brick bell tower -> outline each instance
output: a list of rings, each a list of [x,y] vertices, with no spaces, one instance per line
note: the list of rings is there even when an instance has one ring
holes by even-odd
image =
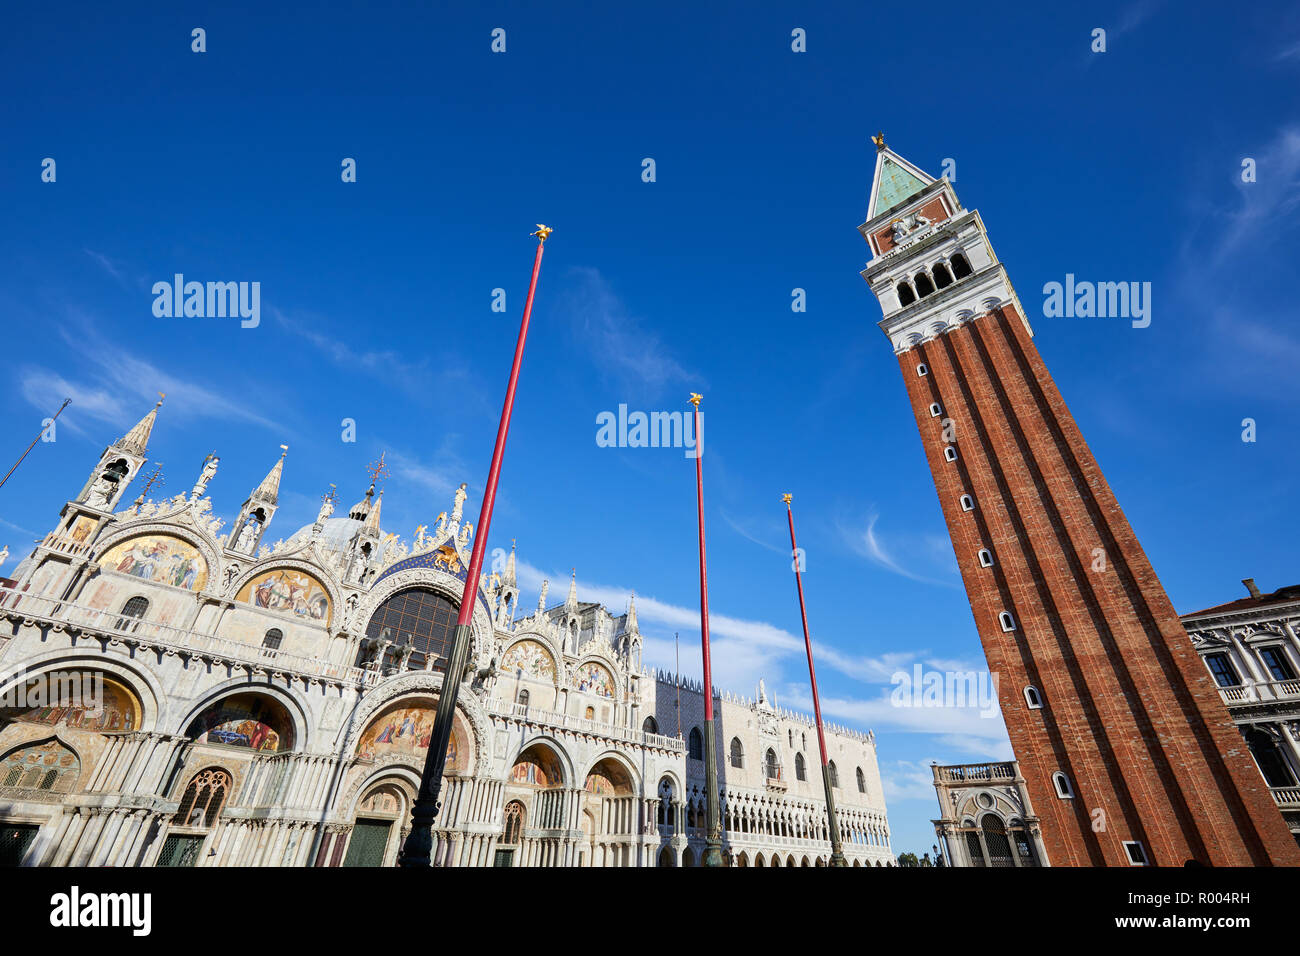
[[[1043,830],[1044,843],[1052,865],[1300,865],[1300,852],[1225,706],[1032,341],[1024,310],[976,211],[962,208],[948,179],[935,180],[888,148],[877,135],[877,160],[863,235],[873,255],[863,274],[883,309],[881,327],[896,353],[989,667],[999,677],[1000,708]]]

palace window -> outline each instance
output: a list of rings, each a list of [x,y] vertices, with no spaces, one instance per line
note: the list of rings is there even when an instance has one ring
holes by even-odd
[[[828,764],[828,773],[832,787],[838,789],[840,785],[836,765],[832,759]]]
[[[947,445],[944,449],[944,456],[945,460],[951,462],[956,461],[957,457],[957,452],[955,447],[951,445]]]
[[[1058,797],[1065,799],[1074,798],[1074,793],[1068,777],[1062,772],[1058,771],[1053,773],[1052,780]]]
[[[897,288],[899,296],[900,305],[905,306],[909,305],[916,301],[916,297],[910,285],[906,282],[899,282]]]
[[[173,823],[180,826],[209,828],[214,825],[223,807],[231,786],[231,777],[225,770],[213,768],[199,772],[191,781],[185,791],[178,810],[173,819]]]
[[[1262,647],[1259,652],[1261,658],[1271,674],[1276,681],[1287,681],[1294,680],[1296,676],[1281,646]]]
[[[733,737],[730,744],[730,765],[734,768],[739,769],[743,769],[743,749],[740,741],[738,737]]]
[[[1025,687],[1023,692],[1027,705],[1031,709],[1041,709],[1043,705],[1040,693],[1036,687],[1030,685]]]
[[[137,596],[129,599],[122,608],[121,615],[115,627],[120,630],[135,630],[139,621],[143,619],[149,607],[149,601],[143,597]]]
[[[1005,632],[1011,632],[1016,630],[1016,623],[1014,618],[1008,611],[1001,611],[998,617],[1001,628]]]
[[[277,628],[272,628],[265,633],[263,647],[267,649],[278,650],[281,646],[283,638],[283,634],[281,630]]]
[[[950,259],[955,279],[959,280],[971,274],[972,270],[966,258],[962,254],[958,253]]]
[[[1221,653],[1206,655],[1206,662],[1219,687],[1231,687],[1240,686],[1240,679],[1227,654]]]
[[[960,506],[963,511],[972,511],[974,508],[974,500],[970,494],[963,494],[960,498]]]
[[[858,792],[865,794],[867,792],[864,772],[860,766],[856,770],[856,779]]]
[[[765,761],[765,771],[767,779],[780,779],[780,768],[775,751],[770,748],[767,751]]]
[[[990,567],[994,564],[992,553],[987,549],[980,549],[978,552],[978,560],[980,567]]]
[[[795,760],[795,765],[796,779],[799,781],[806,781],[806,765],[802,753],[796,753]]]
[[[693,727],[690,732],[688,740],[688,755],[690,759],[699,760],[703,760],[703,737],[698,727]]]

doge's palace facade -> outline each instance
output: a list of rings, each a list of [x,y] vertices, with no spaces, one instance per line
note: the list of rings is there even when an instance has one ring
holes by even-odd
[[[213,514],[206,486],[218,476],[220,459],[210,455],[192,488],[169,499],[125,501],[126,489],[144,465],[157,407],[104,453],[55,526],[18,565],[0,595],[0,861],[25,865],[391,866],[404,839],[441,687],[451,677],[462,682],[436,828],[435,863],[444,866],[689,866],[699,859],[703,766],[695,754],[700,687],[644,668],[634,600],[622,616],[579,600],[573,581],[563,603],[547,607],[545,582],[535,611],[521,611],[514,553],[476,588],[470,665],[464,674],[444,673],[474,529],[463,519],[464,485],[447,511],[405,543],[381,527],[383,493],[371,487],[343,516],[326,497],[316,521],[274,544],[264,540],[279,503],[283,453],[228,526]],[[756,700],[720,695],[719,750],[725,850],[734,865],[821,865],[830,857],[815,767],[806,772],[811,721],[773,706],[761,691]],[[840,768],[838,808],[851,865],[893,864],[873,736],[835,727],[827,740]],[[80,699],[47,692],[75,685],[89,690]]]

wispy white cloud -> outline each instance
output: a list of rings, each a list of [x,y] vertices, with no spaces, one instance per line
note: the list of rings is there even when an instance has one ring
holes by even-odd
[[[781,540],[779,533],[770,536],[770,540],[764,540],[750,531],[737,520],[733,518],[724,510],[720,510],[720,514],[724,521],[731,529],[744,538],[764,548],[777,553],[788,553],[788,549],[773,543]]]
[[[946,539],[938,540],[934,535],[922,535],[907,542],[903,545],[913,558],[919,557],[931,564],[942,562],[950,576],[946,581],[908,569],[894,553],[894,546],[886,546],[883,536],[877,529],[879,514],[873,512],[867,518],[865,528],[852,528],[841,522],[840,531],[852,550],[881,567],[894,573],[912,580],[949,587],[957,587],[958,583],[950,577],[953,571],[950,548]]]
[[[1282,48],[1275,57],[1275,61],[1300,60],[1300,41],[1294,41]]]
[[[1219,211],[1213,216],[1214,244],[1210,259],[1211,267],[1221,267],[1228,259],[1248,246],[1252,252],[1258,244],[1250,242],[1262,233],[1270,232],[1278,224],[1293,217],[1300,204],[1300,127],[1289,126],[1281,129],[1272,142],[1256,155],[1256,182],[1242,182],[1239,175],[1234,178],[1236,197],[1235,208]]]
[[[597,269],[584,267],[572,269],[567,276],[575,281],[561,297],[561,307],[573,320],[577,337],[590,351],[597,364],[605,373],[654,388],[689,380],[694,384],[701,384],[690,376],[658,335],[645,327],[630,314],[625,304]]]

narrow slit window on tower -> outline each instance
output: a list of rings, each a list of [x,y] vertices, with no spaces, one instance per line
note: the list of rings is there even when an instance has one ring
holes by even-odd
[[[956,461],[957,457],[957,452],[955,446],[949,445],[944,448],[944,456],[945,460],[951,462]]]
[[[904,307],[911,304],[916,301],[916,296],[910,284],[906,282],[899,282],[897,288],[900,304]]]
[[[1023,692],[1029,709],[1041,709],[1043,705],[1040,693],[1036,687],[1030,685],[1025,687]]]
[[[963,494],[960,498],[960,505],[963,511],[970,511],[974,510],[974,500],[972,496],[968,494]]]
[[[991,551],[987,549],[980,549],[978,552],[978,560],[980,567],[991,567],[993,564],[993,557]]]
[[[1052,778],[1054,786],[1058,796],[1063,799],[1069,799],[1075,797],[1069,779],[1063,772],[1058,771],[1053,773]]]
[[[918,376],[925,376],[929,374],[928,366],[924,363],[920,363],[917,367],[917,372]]]
[[[928,275],[924,273],[918,273],[915,277],[916,290],[919,297],[924,298],[935,291],[933,283]]]
[[[937,417],[942,414],[942,406],[938,403],[933,403],[929,405],[929,410],[931,417]]]
[[[1131,866],[1145,866],[1149,865],[1143,845],[1140,841],[1122,841]]]
[[[1004,611],[1000,611],[998,617],[1001,628],[1005,632],[1011,632],[1016,630],[1016,623],[1014,618],[1010,612]]]
[[[963,254],[955,254],[951,259],[951,263],[954,277],[958,280],[970,275],[972,271],[970,266]]]
[[[934,279],[936,286],[940,289],[944,288],[952,284],[953,280],[946,266],[941,263],[934,266],[933,270]]]

